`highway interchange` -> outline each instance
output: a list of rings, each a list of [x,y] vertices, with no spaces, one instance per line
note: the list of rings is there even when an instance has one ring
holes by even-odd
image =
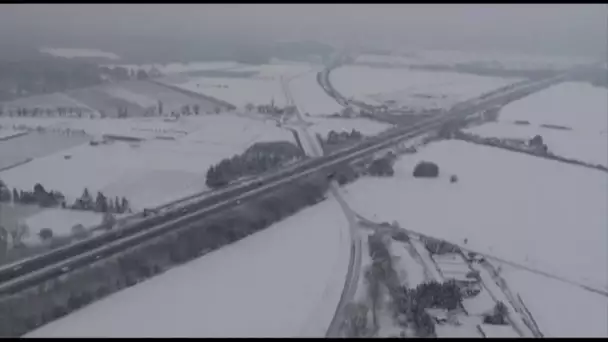
[[[308,142],[310,158],[280,170],[243,182],[235,184],[217,192],[207,193],[198,200],[196,196],[191,197],[184,205],[174,204],[167,211],[158,212],[140,220],[126,223],[125,225],[67,246],[24,260],[0,268],[0,295],[12,294],[42,283],[75,269],[88,265],[97,260],[108,257],[168,232],[184,229],[212,214],[240,203],[268,193],[292,181],[321,172],[328,174],[337,166],[355,161],[388,148],[396,144],[434,131],[447,124],[456,124],[462,119],[468,116],[525,96],[564,80],[568,74],[563,74],[553,78],[521,84],[517,88],[474,101],[467,101],[466,105],[458,105],[440,115],[435,115],[421,118],[410,125],[393,128],[375,137],[371,137],[354,146],[348,147],[324,156],[317,140],[310,136],[303,125],[304,137]],[[330,191],[340,204],[350,224],[351,252],[348,274],[338,308],[327,332],[327,337],[337,337],[344,318],[345,307],[352,299],[356,290],[361,266],[361,240],[357,231],[355,215],[344,200],[340,196],[340,188],[333,182]],[[352,104],[330,86],[327,68],[319,74],[320,82],[326,92],[344,106]],[[289,103],[297,108],[289,89],[287,82],[282,82]],[[299,120],[304,121],[301,111],[295,110]]]

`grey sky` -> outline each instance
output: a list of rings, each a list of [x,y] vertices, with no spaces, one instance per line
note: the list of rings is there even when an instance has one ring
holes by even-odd
[[[438,4],[256,4],[144,4],[0,4],[0,30],[7,32],[44,32],[117,35],[126,33],[137,35],[223,37],[227,39],[251,39],[274,40],[313,39],[337,43],[344,42],[383,43],[387,45],[404,47],[408,46],[482,48],[517,50],[531,50],[538,49],[587,53],[605,52],[608,41],[608,6],[604,4],[546,4],[489,4],[485,5],[461,4],[454,5]]]

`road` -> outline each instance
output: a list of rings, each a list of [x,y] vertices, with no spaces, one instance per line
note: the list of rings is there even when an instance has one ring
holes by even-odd
[[[85,266],[96,260],[112,255],[131,247],[135,246],[148,239],[159,236],[169,231],[178,230],[195,223],[214,213],[224,210],[241,202],[270,192],[290,182],[321,172],[329,173],[337,166],[358,160],[389,147],[399,142],[423,135],[431,130],[438,129],[444,125],[459,121],[467,116],[517,97],[522,97],[533,91],[546,87],[561,80],[558,76],[548,80],[544,80],[472,103],[466,107],[457,107],[439,116],[423,118],[408,127],[396,127],[377,136],[367,138],[355,145],[335,151],[329,155],[308,159],[288,166],[278,171],[263,175],[251,181],[231,186],[194,203],[189,203],[182,207],[143,219],[139,222],[95,236],[20,262],[0,268],[0,294],[13,293],[56,277],[76,268]]]
[[[332,195],[338,202],[348,222],[349,234],[351,242],[350,247],[350,255],[345,284],[332,320],[327,330],[325,337],[335,338],[340,336],[342,325],[345,320],[346,306],[353,301],[360,275],[361,267],[361,245],[362,241],[360,237],[358,224],[356,215],[343,198],[339,185],[335,181],[330,184],[330,190]],[[282,79],[281,83],[288,105],[294,106],[296,109],[295,113],[300,124],[299,126],[301,134],[307,142],[308,151],[304,151],[309,155],[319,157],[324,154],[322,147],[317,139],[312,137],[308,129],[309,125],[303,116],[299,106],[293,97],[289,87],[289,81]]]

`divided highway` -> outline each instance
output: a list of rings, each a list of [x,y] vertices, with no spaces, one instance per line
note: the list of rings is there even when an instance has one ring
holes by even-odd
[[[410,126],[394,128],[377,136],[366,139],[360,143],[325,156],[305,160],[269,174],[263,175],[256,180],[232,186],[218,193],[214,193],[200,201],[144,219],[140,222],[106,232],[102,234],[26,260],[0,268],[0,295],[15,293],[53,278],[77,268],[85,266],[96,260],[109,256],[171,231],[182,229],[203,219],[216,212],[224,210],[241,202],[267,193],[289,182],[320,172],[330,172],[333,167],[345,163],[352,162],[389,147],[398,142],[416,137],[461,119],[467,116],[539,90],[562,80],[564,76],[554,78],[529,84],[502,94],[498,94],[470,104],[470,106],[450,110],[443,115],[424,118]]]

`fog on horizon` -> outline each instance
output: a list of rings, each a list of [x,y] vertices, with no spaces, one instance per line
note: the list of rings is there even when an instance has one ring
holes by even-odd
[[[605,56],[608,42],[608,5],[603,4],[208,4],[1,4],[0,12],[0,39],[6,39],[39,35],[58,37],[82,36],[101,37],[147,36],[161,39],[174,38],[211,38],[237,42],[243,41],[316,40],[337,45],[369,46],[401,48],[413,47],[454,49],[503,50],[517,52],[552,53],[579,55]]]

